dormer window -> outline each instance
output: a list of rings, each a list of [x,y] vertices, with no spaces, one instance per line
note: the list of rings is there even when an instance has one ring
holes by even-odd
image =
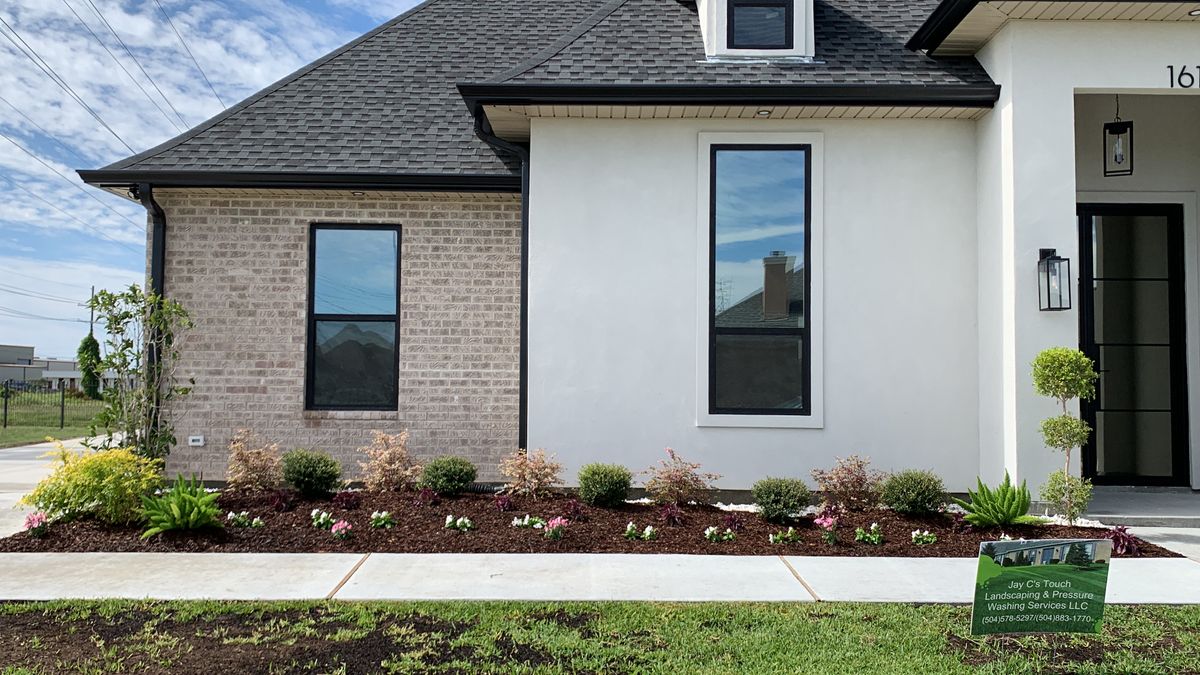
[[[810,62],[815,55],[813,0],[696,0],[707,59],[715,61],[738,60],[772,60]]]
[[[794,0],[726,0],[728,4],[727,29],[727,47],[731,50],[747,49],[752,50],[788,50],[793,48],[794,38]]]

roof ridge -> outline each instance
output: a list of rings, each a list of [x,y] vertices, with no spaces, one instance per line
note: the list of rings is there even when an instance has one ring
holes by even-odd
[[[106,171],[124,169],[172,149],[209,129],[282,88],[310,74],[318,68],[355,47],[370,40],[441,0],[425,0],[414,7],[321,57],[307,64],[267,86],[205,121],[153,147],[98,169]]]
[[[610,0],[555,41],[526,60],[507,70],[483,81],[485,83],[501,83],[518,76],[546,62],[563,51],[581,37],[593,29],[615,11],[627,2],[627,0]]]

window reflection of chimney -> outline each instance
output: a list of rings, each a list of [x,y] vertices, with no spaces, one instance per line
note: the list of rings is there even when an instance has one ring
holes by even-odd
[[[789,274],[794,257],[787,256],[785,251],[772,251],[770,255],[763,259],[764,277],[762,299],[763,321],[785,319],[790,315],[789,289]]]

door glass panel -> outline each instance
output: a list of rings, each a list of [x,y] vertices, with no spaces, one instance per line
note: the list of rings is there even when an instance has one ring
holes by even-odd
[[[1161,216],[1105,216],[1096,218],[1094,250],[1094,277],[1099,278],[1152,278],[1165,279],[1168,275],[1168,260],[1163,253],[1167,248],[1168,219]]]
[[[1103,370],[1099,388],[1099,402],[1104,409],[1139,410],[1153,409],[1164,410],[1171,408],[1170,348],[1165,346],[1109,347],[1101,346],[1100,351]]]
[[[1098,280],[1093,283],[1095,302],[1094,308],[1095,338],[1096,343],[1102,345],[1109,343],[1167,344],[1170,340],[1169,285],[1167,281],[1106,281]]]
[[[1097,473],[1101,475],[1125,475],[1149,477],[1164,477],[1172,475],[1172,435],[1171,414],[1167,412],[1110,412],[1102,411],[1097,414],[1096,427],[1096,440],[1101,451],[1097,456]]]

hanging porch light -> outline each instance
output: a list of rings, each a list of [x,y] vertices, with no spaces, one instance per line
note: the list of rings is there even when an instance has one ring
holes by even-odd
[[[1115,120],[1104,124],[1104,177],[1126,176],[1133,175],[1134,169],[1133,122],[1121,120],[1119,95],[1117,95]]]

